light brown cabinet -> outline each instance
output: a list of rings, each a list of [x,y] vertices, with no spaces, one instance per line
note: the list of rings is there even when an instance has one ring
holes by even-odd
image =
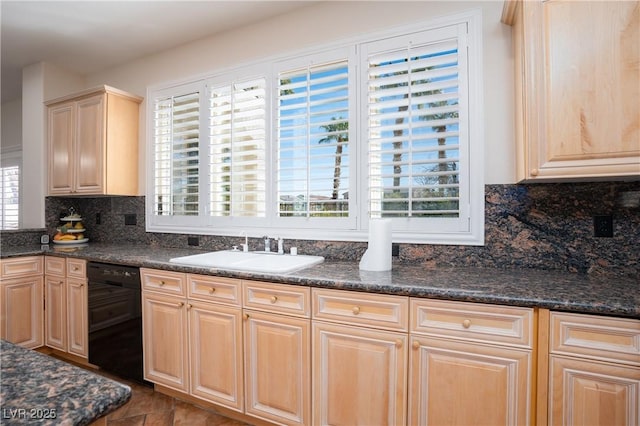
[[[144,379],[183,392],[188,392],[189,388],[188,338],[186,300],[186,274],[180,273],[154,270],[142,268],[140,271],[142,283],[143,346],[144,372]]]
[[[48,195],[70,195],[74,194],[97,195],[138,195],[138,130],[140,97],[106,86],[46,102],[48,109]]]
[[[190,359],[190,393],[194,396],[240,412],[244,411],[244,403],[242,327],[241,298],[241,285],[240,280],[189,274],[187,278],[189,299],[187,304],[188,316]]]
[[[577,424],[626,426],[637,425],[640,421],[640,320],[609,318],[594,316],[552,312],[550,323],[549,398],[549,425],[560,425]]]
[[[640,7],[638,1],[599,2],[579,2],[567,0],[530,1],[510,0],[504,3],[502,22],[513,26],[513,39],[515,63],[516,93],[517,180],[543,180],[586,179],[640,176],[640,59]]]
[[[310,300],[310,288],[288,285],[243,281],[245,379],[245,413],[269,421],[290,425],[310,425],[311,397]]]
[[[86,359],[88,358],[88,298],[86,272],[86,261],[81,259],[65,258],[46,256],[45,261],[44,299],[45,307],[45,338],[46,346]]]
[[[312,289],[313,304],[312,339],[313,357],[312,365],[313,393],[313,425],[398,425],[406,423],[407,382],[408,297],[370,294],[345,291]]]
[[[241,412],[243,408],[243,372],[241,303],[240,280],[155,270],[142,268],[141,272],[143,291],[143,342],[145,379],[203,400]]]
[[[422,299],[411,299],[411,348],[410,353],[408,425],[463,425],[480,423],[495,425],[530,425],[532,415],[533,363],[532,351],[533,309]]]
[[[43,345],[43,324],[44,320],[43,301],[43,262],[41,256],[32,256],[28,257],[10,258],[0,260],[0,338],[27,348],[36,348]]]

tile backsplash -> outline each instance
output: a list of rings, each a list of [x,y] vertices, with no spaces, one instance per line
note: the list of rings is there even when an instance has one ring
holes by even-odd
[[[612,272],[635,277],[640,269],[640,208],[632,201],[640,190],[640,182],[603,182],[588,183],[489,185],[485,186],[485,245],[481,247],[444,245],[400,244],[399,256],[394,262],[417,264],[428,266],[455,265],[490,267],[516,267],[553,269],[591,273]],[[46,221],[49,234],[53,235],[61,217],[73,206],[82,216],[87,230],[85,234],[91,241],[145,244],[154,246],[187,247],[189,237],[197,236],[200,248],[211,250],[225,249],[241,243],[240,238],[215,236],[151,233],[145,232],[145,197],[112,197],[78,198],[46,197]],[[358,261],[368,244],[360,242],[317,241],[298,241],[294,243],[304,254],[318,254],[330,259]],[[594,216],[612,215],[614,232],[613,237],[594,237]]]

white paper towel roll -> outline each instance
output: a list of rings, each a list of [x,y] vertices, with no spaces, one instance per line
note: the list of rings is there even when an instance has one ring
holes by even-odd
[[[369,223],[368,247],[360,261],[359,269],[367,271],[388,271],[392,269],[392,223],[390,219],[372,219]]]

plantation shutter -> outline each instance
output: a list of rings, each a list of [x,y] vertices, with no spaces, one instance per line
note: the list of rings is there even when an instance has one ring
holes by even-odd
[[[153,206],[154,214],[160,216],[197,216],[199,212],[199,165],[200,143],[200,91],[196,91],[173,96],[162,97],[155,100],[153,113],[154,133],[154,202]]]
[[[466,127],[466,50],[455,27],[445,38],[434,37],[433,33],[427,33],[425,37],[401,37],[395,45],[370,46],[366,60],[368,137],[369,217],[408,218],[451,218],[466,227],[466,209],[468,205],[468,187],[460,177],[468,175],[468,159],[465,154],[468,145]],[[442,36],[442,31],[435,34]]]
[[[17,166],[9,166],[0,168],[2,177],[2,196],[1,215],[2,225],[1,229],[5,230],[12,229],[18,229],[19,227],[20,171],[20,167],[16,165]]]
[[[210,125],[210,215],[217,217],[233,216],[258,217],[266,217],[266,175],[265,170],[266,158],[266,82],[265,77],[253,80],[211,87],[209,91]]]
[[[344,60],[313,65],[282,72],[278,76],[278,95],[277,148],[278,164],[277,177],[278,217],[327,217],[340,218],[349,216],[349,181],[350,177],[349,138],[349,78],[348,61]]]

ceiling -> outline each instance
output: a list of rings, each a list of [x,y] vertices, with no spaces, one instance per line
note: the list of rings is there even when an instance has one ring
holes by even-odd
[[[261,0],[247,1],[243,0],[157,1],[13,1],[1,0],[0,6],[1,20],[1,102],[21,97],[22,67],[40,62],[48,62],[82,75],[93,73],[208,36],[289,12],[316,2],[303,0],[283,1]]]

